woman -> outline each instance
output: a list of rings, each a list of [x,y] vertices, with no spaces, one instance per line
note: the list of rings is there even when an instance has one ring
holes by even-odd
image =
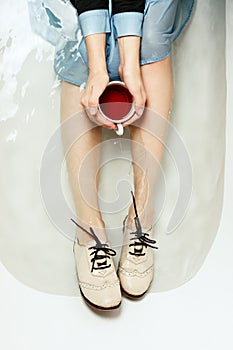
[[[171,44],[182,32],[192,13],[194,0],[121,0],[96,0],[89,4],[84,0],[71,1],[77,16],[77,27],[82,31],[76,31],[76,38],[73,40],[63,33],[56,42],[56,51],[53,69],[62,80],[61,93],[61,123],[65,122],[69,117],[85,109],[86,118],[81,121],[86,124],[87,132],[73,144],[66,158],[67,166],[79,222],[72,220],[77,228],[77,241],[73,242],[78,277],[81,294],[88,304],[101,310],[110,310],[119,307],[121,300],[121,288],[129,297],[138,298],[147,292],[153,278],[153,251],[156,241],[152,240],[153,203],[155,184],[151,185],[155,177],[153,169],[145,163],[139,168],[134,161],[134,187],[133,202],[123,223],[124,240],[117,275],[112,257],[116,252],[110,248],[105,231],[105,225],[99,210],[97,192],[94,196],[93,201],[89,206],[82,196],[82,190],[77,181],[80,168],[87,154],[101,143],[101,127],[112,129],[116,128],[115,124],[107,121],[97,112],[98,100],[110,80],[123,80],[133,96],[136,114],[122,126],[129,126],[131,140],[141,144],[144,149],[152,153],[156,159],[161,160],[163,149],[161,142],[143,129],[145,115],[150,109],[168,120],[172,102],[173,86],[171,63]],[[100,157],[93,157],[90,177],[98,172]],[[59,26],[62,21],[51,15],[51,9],[43,5],[50,18],[50,24]],[[137,160],[137,149],[132,145],[132,159]],[[140,118],[140,128],[132,124]],[[96,189],[100,178],[96,177]],[[93,123],[98,125],[89,129]],[[149,188],[147,178],[151,179]],[[85,82],[85,89],[81,88]]]

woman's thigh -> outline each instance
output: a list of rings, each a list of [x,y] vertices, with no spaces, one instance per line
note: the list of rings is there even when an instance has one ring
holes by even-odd
[[[141,65],[162,60],[171,54],[171,45],[179,36],[183,31],[190,18],[193,11],[195,0],[146,0],[143,25],[142,29],[141,50],[141,54],[140,63]]]
[[[61,120],[63,120],[69,117],[70,116],[75,114],[79,112],[83,109],[80,103],[81,94],[81,90],[80,87],[74,84],[64,81],[62,81],[61,86],[60,110]]]
[[[145,90],[147,98],[146,107],[163,116],[166,118],[168,118],[171,107],[173,95],[173,81],[171,59],[171,54],[164,59],[159,61],[146,64],[141,66],[141,72],[143,83]]]

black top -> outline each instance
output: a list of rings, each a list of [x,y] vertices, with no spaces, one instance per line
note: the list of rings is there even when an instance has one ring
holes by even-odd
[[[145,1],[146,0],[112,0],[112,15],[113,15],[117,13],[128,12],[137,12],[144,13]],[[71,0],[71,2],[76,9],[77,9],[78,15],[79,15],[84,12],[91,10],[108,9],[109,1],[110,0],[96,0],[92,1],[82,0]]]

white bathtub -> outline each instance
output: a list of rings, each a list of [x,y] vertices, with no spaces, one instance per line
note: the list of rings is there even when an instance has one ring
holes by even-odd
[[[124,300],[121,311],[110,315],[111,319],[93,313],[82,303],[76,283],[73,258],[71,254],[72,240],[65,236],[48,214],[41,197],[39,177],[41,160],[47,143],[59,123],[59,85],[52,71],[52,48],[29,32],[25,38],[25,28],[29,25],[25,0],[15,3],[10,1],[1,6],[1,20],[11,9],[12,15],[1,24],[6,45],[2,52],[3,64],[3,88],[1,92],[0,149],[2,168],[0,179],[1,193],[0,206],[1,214],[0,257],[2,262],[0,274],[1,282],[1,325],[6,328],[0,339],[6,349],[32,349],[51,348],[62,349],[66,346],[93,346],[94,339],[99,339],[94,345],[97,349],[107,345],[117,350],[123,344],[114,335],[123,336],[126,343],[138,349],[147,346],[165,349],[177,347],[181,349],[232,348],[231,328],[233,307],[232,299],[233,279],[232,230],[233,158],[232,123],[233,105],[232,99],[233,89],[233,46],[230,40],[233,32],[233,4],[227,1],[227,92],[223,72],[223,58],[219,55],[211,61],[194,61],[189,53],[198,46],[198,39],[189,29],[174,48],[174,63],[176,87],[176,97],[174,111],[176,126],[187,143],[197,177],[193,176],[195,188],[193,200],[189,206],[190,214],[182,222],[176,234],[168,235],[164,231],[176,197],[168,199],[167,209],[158,226],[161,230],[157,235],[160,246],[164,248],[156,258],[156,278],[146,299],[136,303]],[[206,128],[208,141],[211,142],[211,134],[216,141],[211,144],[216,150],[218,157],[207,164],[208,154],[207,143],[203,158],[194,147],[193,139],[185,117],[189,108],[179,96],[184,94],[192,102],[187,88],[189,81],[179,62],[192,65],[189,75],[191,82],[199,73],[198,66],[207,77],[214,77],[215,85],[208,96],[205,89],[206,79],[200,87],[206,99],[204,104],[199,100],[206,124],[201,124],[201,116],[192,111],[189,117],[196,118],[192,125],[192,131],[199,125]],[[200,16],[192,21],[192,29],[199,25],[199,46],[208,38],[208,33],[200,31],[206,28],[210,31],[216,26],[223,30],[218,39],[224,57],[224,32],[222,2],[211,1],[219,10],[212,13],[216,18],[207,28],[201,18],[209,8],[210,1],[198,2]],[[172,172],[167,157],[167,187],[172,191],[176,185],[171,179]],[[225,143],[225,126],[224,97],[227,93],[226,166],[224,171]],[[72,205],[66,178],[65,168],[63,168],[63,184],[67,200]],[[196,167],[199,161],[206,165],[202,171]],[[208,182],[211,178],[209,171],[217,175],[212,182]],[[99,338],[99,334],[105,334],[104,345]],[[219,61],[220,70],[211,72]],[[211,114],[216,125],[211,129]],[[214,51],[214,42],[206,54]],[[108,226],[111,218],[106,215],[106,222]],[[115,218],[117,224],[123,213]],[[139,326],[138,333],[130,333]],[[102,187],[106,175],[103,171]],[[206,228],[211,228],[205,237]],[[218,96],[218,103],[212,108]],[[209,213],[203,210],[209,206]],[[191,107],[195,109],[197,101]],[[90,331],[94,337],[89,337]],[[17,58],[12,53],[16,52]]]

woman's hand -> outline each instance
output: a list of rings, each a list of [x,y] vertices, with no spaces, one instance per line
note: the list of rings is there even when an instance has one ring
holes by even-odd
[[[99,71],[94,71],[94,72],[90,70],[87,83],[84,91],[81,96],[80,102],[84,107],[89,118],[92,122],[110,129],[115,129],[116,127],[114,123],[109,121],[100,114],[98,110],[99,98],[105,89],[109,81],[109,77],[107,72],[101,70]]]
[[[106,48],[106,33],[99,33],[97,34],[92,34],[85,37],[85,42],[87,51],[88,59],[88,63],[89,73],[88,78],[85,89],[81,96],[80,103],[85,109],[89,119],[97,124],[111,129],[116,128],[116,125],[103,117],[98,111],[99,98],[105,89],[109,81],[108,71],[106,65],[106,56],[105,52]]]
[[[120,59],[120,64],[118,68],[118,71],[122,81],[123,81],[133,97],[133,101],[136,113],[134,115],[130,120],[123,123],[123,127],[132,123],[141,117],[143,113],[145,107],[146,99],[146,95],[141,76],[141,71],[139,62],[140,52],[140,42],[141,38],[138,36],[126,36],[118,38],[118,43]]]
[[[143,84],[141,78],[140,67],[135,67],[130,66],[132,67],[125,67],[123,68],[119,67],[119,72],[121,79],[126,85],[126,86],[132,95],[133,96],[135,111],[136,113],[127,121],[123,123],[122,124],[123,127],[133,123],[143,115],[146,99],[146,95]]]

